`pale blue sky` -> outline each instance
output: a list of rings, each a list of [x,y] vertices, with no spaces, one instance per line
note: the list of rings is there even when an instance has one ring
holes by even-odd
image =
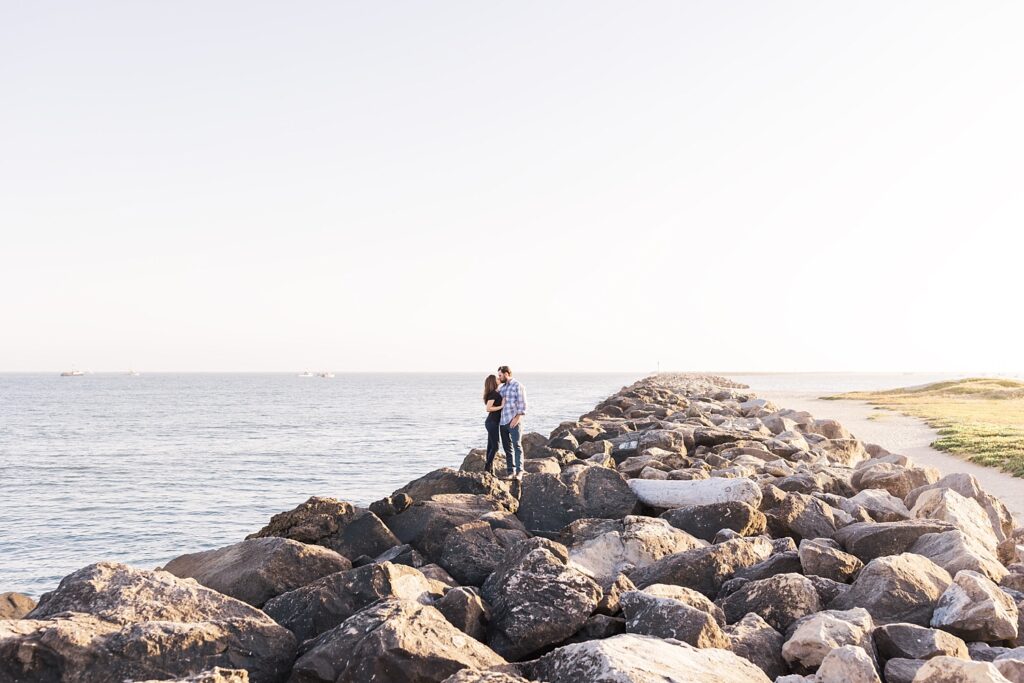
[[[3,2],[0,11],[0,370],[302,370],[489,370],[499,362],[530,370],[633,370],[664,369],[1021,371],[1020,231],[1024,223],[1024,4],[1009,2],[586,2],[119,2]]]

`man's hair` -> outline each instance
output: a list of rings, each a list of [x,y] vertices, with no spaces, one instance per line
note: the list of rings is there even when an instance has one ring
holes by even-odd
[[[512,372],[508,365],[503,365],[498,368],[498,372],[504,373],[512,376]]]

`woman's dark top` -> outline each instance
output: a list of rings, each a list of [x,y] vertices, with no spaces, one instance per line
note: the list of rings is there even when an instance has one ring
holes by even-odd
[[[485,402],[492,400],[494,401],[493,406],[502,406],[502,395],[496,390],[487,394],[485,398]],[[501,413],[500,411],[488,412],[486,421],[495,423],[499,423]]]

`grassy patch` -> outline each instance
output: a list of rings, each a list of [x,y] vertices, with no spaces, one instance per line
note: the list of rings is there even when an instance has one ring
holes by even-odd
[[[922,419],[938,431],[939,437],[932,445],[938,449],[965,457],[980,464],[997,467],[1024,478],[1024,383],[1013,380],[986,378],[968,378],[960,380],[874,392],[853,392],[821,398],[829,400],[863,400],[877,407],[891,410]],[[877,413],[868,419],[882,419]]]

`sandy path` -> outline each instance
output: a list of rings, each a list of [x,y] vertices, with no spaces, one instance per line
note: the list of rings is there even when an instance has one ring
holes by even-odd
[[[892,452],[906,455],[918,463],[935,467],[944,475],[955,472],[966,472],[975,476],[986,491],[1000,498],[1013,514],[1017,525],[1024,525],[1024,478],[1017,478],[993,468],[978,465],[931,448],[929,444],[937,438],[936,432],[920,420],[888,411],[875,411],[872,406],[860,401],[822,401],[817,394],[769,391],[757,391],[758,396],[768,399],[780,407],[809,411],[816,419],[829,418],[838,420],[856,437],[865,442],[877,444]],[[867,416],[882,413],[881,419],[868,421]]]

